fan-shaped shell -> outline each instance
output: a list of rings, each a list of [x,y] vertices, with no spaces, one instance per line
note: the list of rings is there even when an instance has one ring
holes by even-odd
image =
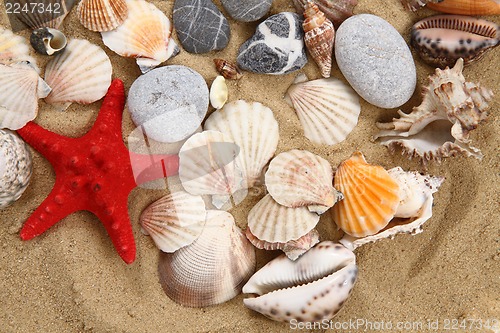
[[[256,102],[247,102],[243,100],[239,100],[226,104],[223,109],[212,113],[205,123],[205,129],[219,131],[225,134],[236,144],[240,147],[241,162],[240,165],[245,176],[249,188],[255,185],[255,182],[260,178],[263,168],[273,156],[278,145],[279,137],[278,123],[274,117],[272,110],[260,103]]]
[[[20,8],[25,8],[29,10],[22,10],[17,15],[20,20],[27,25],[30,29],[35,30],[41,28],[47,27],[55,29],[59,29],[60,26],[65,18],[71,10],[73,5],[77,1],[59,0],[39,0],[35,1],[29,0],[17,0],[16,2],[20,4]],[[33,4],[37,4],[36,10],[33,10]]]
[[[128,7],[125,0],[81,0],[78,6],[77,11],[80,21],[84,27],[90,30],[100,32],[113,30],[122,24],[128,16]]]
[[[67,108],[71,103],[75,102],[81,104],[90,104],[102,98],[106,93],[111,82],[112,70],[112,66],[109,58],[106,54],[100,47],[85,40],[73,39],[68,44],[66,48],[62,53],[58,55],[47,64],[45,75],[46,82],[52,87],[52,91],[45,100],[48,104],[60,104],[63,110]]]
[[[191,244],[173,253],[161,253],[159,267],[160,282],[166,294],[174,301],[185,306],[194,307],[204,307],[225,302],[239,294],[242,287],[254,272],[255,268],[255,250],[238,227],[235,225],[233,217],[229,213],[222,211],[208,211],[206,225],[198,239]]]
[[[359,98],[355,91],[341,81],[335,78],[322,79],[307,81],[306,75],[300,75],[290,87],[287,92],[285,98],[288,103],[294,108],[304,129],[305,136],[314,143],[333,145],[343,141],[356,126],[360,112],[360,107]]]
[[[292,150],[277,155],[271,162],[265,176],[265,182],[269,193],[275,201],[282,205],[289,207],[294,207],[307,206],[310,211],[319,213],[323,213],[343,198],[341,193],[335,190],[332,184],[333,178],[333,171],[331,165],[323,158],[310,152],[303,150]]]
[[[27,40],[20,36],[16,35],[10,30],[0,27],[0,63],[8,65],[11,64],[24,61],[29,62],[32,66],[38,70],[36,66],[36,60],[30,56],[29,46]]]
[[[336,172],[334,182],[334,186],[340,190],[345,198],[333,207],[333,217],[336,224],[346,233],[356,237],[361,237],[374,234],[385,227],[394,216],[399,203],[399,186],[383,167],[368,164],[360,152],[356,152],[347,160],[341,163]]]
[[[122,56],[136,58],[141,71],[144,73],[154,68],[179,52],[179,48],[173,39],[171,38],[172,26],[169,20],[164,13],[151,3],[141,0],[127,0],[127,5],[129,9],[128,17],[117,29],[110,31],[101,33],[105,45],[118,54]]]
[[[140,218],[141,225],[145,232],[150,235],[157,246],[162,251],[171,253],[183,247],[192,243],[201,233],[204,227],[206,219],[206,212],[204,200],[199,196],[194,196],[182,191],[178,191],[165,196],[154,202],[143,211]]]

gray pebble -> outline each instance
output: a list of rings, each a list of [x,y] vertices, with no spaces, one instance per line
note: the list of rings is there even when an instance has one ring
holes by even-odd
[[[173,23],[179,39],[184,49],[191,53],[206,53],[215,50],[223,50],[227,45],[230,38],[230,28],[227,20],[224,16],[211,0],[176,0],[174,4],[173,15]]]
[[[142,126],[145,134],[153,140],[169,143],[175,142],[185,139],[196,131],[205,117],[208,108],[209,94],[207,84],[201,75],[192,69],[184,66],[172,65],[155,69],[139,77],[132,85],[129,91],[128,102],[128,108],[135,126]]]
[[[335,56],[339,68],[347,80],[360,96],[373,105],[383,108],[395,108],[400,106],[410,99],[415,89],[416,83],[416,68],[409,48],[405,41],[395,28],[382,18],[369,14],[359,14],[351,17],[342,23],[336,33],[335,46]]]
[[[260,24],[258,26],[255,34],[240,47],[237,59],[238,64],[242,69],[257,73],[280,75],[285,74],[301,69],[307,62],[307,58],[303,40],[304,34],[302,28],[302,22],[297,14],[288,12],[283,12],[270,17]]]
[[[221,0],[222,4],[224,8],[229,14],[232,18],[238,21],[247,22],[252,22],[258,20],[268,13],[272,4],[273,0]]]

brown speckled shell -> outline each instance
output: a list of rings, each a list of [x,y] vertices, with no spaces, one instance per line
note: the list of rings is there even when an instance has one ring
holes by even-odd
[[[358,0],[312,0],[318,7],[333,24],[337,29],[341,23],[351,16],[353,15],[353,9],[357,4]],[[309,0],[293,0],[294,5],[299,13],[303,13],[305,8]]]

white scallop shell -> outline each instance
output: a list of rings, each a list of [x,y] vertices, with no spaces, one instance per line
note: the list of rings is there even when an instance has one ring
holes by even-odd
[[[84,27],[92,31],[96,31],[100,32],[113,30],[122,24],[128,15],[128,8],[125,0],[81,0],[78,6],[77,11],[80,21]]]
[[[90,104],[102,98],[106,93],[111,83],[112,70],[112,66],[109,58],[104,51],[100,47],[85,40],[75,39],[69,41],[65,50],[47,63],[45,74],[45,81],[52,87],[52,91],[45,99],[46,103],[58,105],[63,111],[73,102],[81,104]]]
[[[278,145],[279,137],[279,131],[278,124],[271,109],[258,102],[247,102],[243,100],[239,100],[226,104],[222,109],[212,113],[205,123],[205,129],[219,131],[225,134],[235,142],[241,149],[241,161],[240,165],[244,173],[248,188],[253,187],[255,183],[261,176],[262,170],[274,154]]]
[[[274,158],[271,162],[265,176],[265,183],[270,195],[280,204],[289,207],[296,207],[307,206],[310,211],[319,213],[323,213],[344,197],[332,185],[333,179],[333,170],[329,162],[319,156],[308,151],[296,149],[281,153]]]
[[[162,251],[170,253],[190,244],[200,235],[204,227],[206,219],[206,212],[204,200],[199,196],[194,196],[182,191],[178,191],[165,196],[154,202],[143,211],[140,218],[140,222],[142,227],[147,234],[151,236],[157,247]]]
[[[307,81],[307,77],[303,74],[298,76],[285,95],[286,100],[295,110],[304,129],[305,136],[314,143],[333,145],[343,141],[356,126],[360,112],[360,105],[359,98],[355,91],[341,81],[335,78],[322,79]]]
[[[143,73],[147,72],[177,54],[180,50],[175,41],[171,38],[172,26],[166,15],[153,4],[143,0],[127,0],[127,5],[129,9],[129,13],[127,19],[117,29],[110,31],[101,33],[105,45],[118,54],[122,56],[136,58],[137,63]]]
[[[77,1],[59,0],[39,0],[35,1],[31,0],[16,0],[20,5],[20,10],[17,17],[31,29],[34,30],[46,27],[57,29],[59,28],[65,18],[71,10],[73,5]],[[38,6],[34,8],[33,3]]]
[[[207,214],[207,222],[202,234],[192,244],[182,248],[172,254],[166,253],[161,254],[158,268],[160,277],[160,282],[165,292],[172,300],[185,306],[194,307],[204,307],[225,302],[239,294],[243,286],[255,270],[255,251],[253,247],[241,231],[235,224],[232,215],[223,211],[209,210]]]
[[[15,63],[25,61],[29,62],[37,71],[39,71],[36,65],[36,60],[30,56],[30,50],[28,41],[24,38],[20,36],[16,35],[11,31],[7,29],[0,27],[0,63],[9,65]]]
[[[46,97],[50,91],[50,87],[39,76],[37,72],[29,63],[23,62],[10,65],[0,64],[0,87],[3,87],[0,91],[0,128],[8,128],[14,130],[20,129],[28,122],[32,120],[37,116],[38,110],[38,99]]]
[[[222,75],[218,75],[213,82],[210,89],[210,104],[216,109],[220,109],[224,106],[228,99],[228,88],[226,84],[225,79]]]

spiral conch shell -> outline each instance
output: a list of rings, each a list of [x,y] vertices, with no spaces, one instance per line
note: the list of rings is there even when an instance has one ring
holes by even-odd
[[[447,68],[443,70],[439,69],[429,79],[429,85],[423,88],[423,101],[421,105],[414,108],[410,114],[406,114],[399,110],[400,118],[388,123],[378,123],[377,127],[382,130],[374,137],[394,153],[396,147],[401,146],[404,153],[411,157],[418,157],[425,163],[431,160],[439,161],[443,158],[460,154],[481,159],[482,155],[480,150],[471,146],[469,136],[469,132],[477,128],[480,122],[487,118],[488,101],[492,99],[493,94],[491,90],[470,82],[466,82],[462,73],[464,61],[460,58],[452,69]]]

